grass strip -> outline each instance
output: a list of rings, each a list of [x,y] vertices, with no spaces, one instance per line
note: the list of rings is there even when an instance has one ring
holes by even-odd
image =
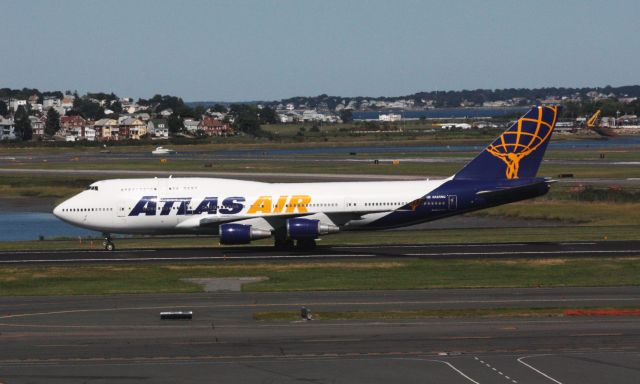
[[[492,260],[389,260],[325,261],[214,263],[202,264],[128,264],[53,266],[0,266],[0,295],[57,295],[192,292],[200,292],[203,287],[181,280],[187,278],[267,276],[270,280],[243,285],[243,291],[267,292],[286,291],[421,289],[442,288],[533,287],[584,286],[617,286],[640,285],[640,257],[622,257],[618,258],[575,258]]]
[[[622,308],[555,308],[536,307],[532,308],[484,308],[429,310],[400,310],[378,311],[328,311],[312,312],[312,320],[379,320],[439,318],[485,318],[508,317],[557,317],[568,316],[568,313],[607,313],[619,311],[624,314],[634,312],[634,309]],[[302,319],[299,311],[285,311],[277,312],[259,312],[252,314],[255,321],[293,321]]]

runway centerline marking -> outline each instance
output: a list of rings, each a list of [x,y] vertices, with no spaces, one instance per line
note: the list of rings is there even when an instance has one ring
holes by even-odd
[[[522,364],[526,366],[544,377],[552,381],[557,384],[564,384],[536,368],[531,365],[524,362],[523,360],[526,359],[534,357],[549,356],[547,355],[534,355],[530,356],[526,356],[518,358],[517,361]]]

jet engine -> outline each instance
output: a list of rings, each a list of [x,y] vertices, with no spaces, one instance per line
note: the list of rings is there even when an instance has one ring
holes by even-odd
[[[295,240],[304,239],[315,239],[322,235],[339,232],[339,228],[337,226],[329,224],[321,224],[319,220],[299,218],[294,218],[292,219],[288,219],[286,224],[288,237]]]
[[[228,245],[243,244],[247,244],[254,240],[271,237],[271,231],[254,228],[250,225],[238,224],[229,223],[231,224],[222,224],[219,228],[220,244]]]

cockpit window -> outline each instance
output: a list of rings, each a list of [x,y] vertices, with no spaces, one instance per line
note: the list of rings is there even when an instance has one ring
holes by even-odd
[[[93,190],[98,191],[98,186],[91,186],[91,185],[87,187],[86,190]]]

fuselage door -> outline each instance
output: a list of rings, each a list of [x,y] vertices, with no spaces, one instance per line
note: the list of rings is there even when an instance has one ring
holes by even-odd
[[[123,201],[119,201],[116,207],[118,217],[125,217],[127,216],[128,210],[125,202]]]
[[[448,209],[451,210],[456,210],[457,208],[457,195],[448,195],[447,197],[448,205]]]

